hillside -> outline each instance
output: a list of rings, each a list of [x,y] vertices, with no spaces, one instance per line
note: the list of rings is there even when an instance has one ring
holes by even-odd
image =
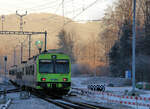
[[[58,43],[57,35],[62,28],[64,23],[63,22],[64,20],[62,16],[60,16],[52,14],[45,13],[41,13],[39,14],[30,14],[26,16],[23,18],[24,22],[23,29],[24,27],[24,31],[34,31],[36,32],[41,31],[39,32],[47,31],[48,33],[47,44],[47,48],[49,49],[53,49],[58,48],[57,42]],[[100,22],[81,23],[73,22],[70,19],[66,18],[65,17],[65,22],[71,22],[64,26],[64,29],[68,32],[73,32],[74,35],[75,33],[75,38],[76,38],[78,42],[86,45],[89,39],[90,40],[92,38],[97,36],[99,32],[100,26]],[[0,56],[8,55],[9,66],[13,64],[13,55],[14,47],[16,47],[17,54],[18,55],[16,56],[20,58],[20,49],[19,42],[23,42],[25,39],[24,48],[24,55],[23,59],[26,59],[28,55],[27,49],[28,51],[28,45],[27,36],[20,36],[10,35],[8,36],[4,35],[0,35],[1,38],[0,43],[1,44],[0,49]],[[5,17],[4,26],[4,30],[6,30],[19,31],[20,19],[18,16],[11,14],[13,15],[6,15]],[[32,55],[36,54],[38,52],[35,46],[35,41],[38,40],[44,40],[44,37],[39,35],[34,35],[32,38]],[[17,59],[16,62],[19,62],[19,59]],[[1,20],[0,19],[0,24],[2,24]],[[0,28],[1,30],[1,25]],[[18,45],[17,47],[15,46]]]

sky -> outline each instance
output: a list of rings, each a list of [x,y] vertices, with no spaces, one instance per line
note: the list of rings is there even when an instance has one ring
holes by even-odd
[[[104,10],[116,0],[0,0],[0,13],[1,15],[14,14],[16,13],[16,9],[17,10],[19,14],[24,14],[26,10],[27,11],[29,15],[29,13],[40,13],[42,12],[47,13],[51,13],[61,15],[63,15],[63,6],[64,6],[64,16],[67,17],[71,18],[74,20],[93,20],[98,19],[102,17],[105,11]],[[63,1],[65,2],[62,3],[62,1]],[[94,3],[93,4],[93,5],[90,4]],[[61,4],[65,4],[63,5]],[[80,13],[82,14],[79,14]]]

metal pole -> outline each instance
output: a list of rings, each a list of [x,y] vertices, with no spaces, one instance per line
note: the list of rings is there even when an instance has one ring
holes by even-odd
[[[6,69],[7,61],[7,56],[4,56],[4,68],[5,72],[4,70],[5,74],[5,83],[6,81],[6,71],[7,73]]]
[[[15,47],[14,50],[14,66],[15,64],[16,52]]]
[[[23,51],[23,43],[21,43],[21,63],[22,63]]]
[[[22,17],[24,16],[20,16],[20,31],[23,31],[23,18]]]
[[[62,8],[63,20],[63,26],[65,24],[64,13],[64,0],[62,0]]]
[[[5,71],[5,82],[6,80],[6,60],[5,63],[5,67],[4,65]]]
[[[23,17],[27,15],[27,10],[26,13],[21,15],[20,13],[19,15],[17,10],[16,12],[16,16],[17,14],[20,18],[20,31],[23,31]]]
[[[3,30],[3,19],[2,21],[2,32]]]
[[[47,31],[45,31],[45,50],[43,51],[47,52],[46,51],[47,47],[46,49],[47,45]]]
[[[31,55],[31,35],[29,35],[29,59]]]
[[[135,55],[136,41],[136,27],[135,23],[136,19],[136,0],[134,0],[133,7],[133,22],[132,31],[133,35],[132,38],[133,36],[132,43],[132,86],[133,90],[132,88],[133,94],[135,91]]]
[[[4,27],[3,26],[4,26],[4,22],[5,18],[3,14],[1,18],[2,21],[2,32]]]

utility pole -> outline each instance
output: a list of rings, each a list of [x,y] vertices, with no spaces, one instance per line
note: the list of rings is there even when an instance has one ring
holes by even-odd
[[[25,14],[18,14],[18,11],[16,11],[16,16],[17,14],[20,18],[20,31],[23,31],[23,17],[27,15],[27,10]]]
[[[145,2],[146,6],[146,29],[145,27],[146,36],[150,35],[150,29],[149,31],[150,25],[150,0],[146,0],[146,4]]]
[[[82,5],[82,9],[84,12],[84,0],[82,0],[83,4]]]
[[[18,11],[16,11],[16,16],[17,14],[20,18],[20,31],[23,31],[23,17],[27,15],[27,10],[25,14],[18,14]],[[22,62],[23,50],[23,43],[21,41],[21,64]]]
[[[96,65],[96,44],[95,46],[96,42],[96,39],[94,35],[94,41],[91,43],[93,43],[93,47],[94,53],[93,51],[94,55],[93,58],[94,58],[93,62],[94,60],[94,69],[95,67],[94,71],[95,75],[94,73],[95,78],[97,76],[96,72],[97,74]]]
[[[45,33],[45,46],[44,50],[46,53],[47,49],[47,31],[45,31],[44,35]]]
[[[14,47],[14,65],[15,67],[15,63],[16,55],[16,49]]]
[[[4,56],[4,64],[5,76],[5,83],[6,81],[6,77],[7,67],[6,69],[7,65],[7,56]]]
[[[3,30],[4,26],[3,28],[5,17],[4,15],[1,16],[2,26],[2,32]]]
[[[63,26],[65,24],[64,13],[64,0],[62,0],[62,9],[63,21]]]
[[[134,95],[135,93],[135,49],[136,45],[135,47],[136,43],[136,23],[135,25],[136,17],[136,0],[133,0],[133,23],[132,30],[133,34],[132,38],[133,36],[132,43],[132,91]]]
[[[74,0],[72,0],[72,4],[73,12],[73,18],[74,16]]]
[[[22,64],[23,52],[23,43],[21,43],[21,62]]]
[[[29,35],[29,53],[28,51],[29,55],[29,60],[31,56],[31,35]]]

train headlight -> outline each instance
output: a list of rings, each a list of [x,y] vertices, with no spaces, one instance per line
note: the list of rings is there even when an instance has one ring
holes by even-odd
[[[41,81],[46,81],[46,78],[41,78]]]
[[[56,59],[57,58],[56,55],[52,55],[52,59]]]
[[[63,78],[63,81],[68,81],[68,79],[67,78]]]

